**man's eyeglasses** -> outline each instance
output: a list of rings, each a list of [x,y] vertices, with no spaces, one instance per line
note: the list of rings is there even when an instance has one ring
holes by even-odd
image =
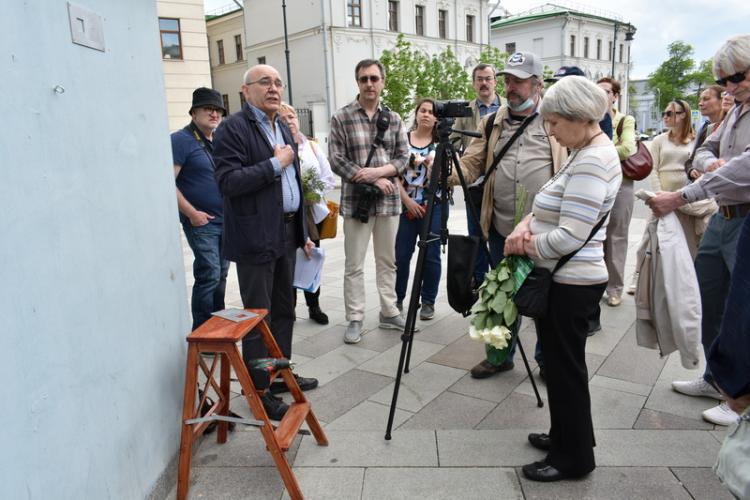
[[[223,110],[221,108],[209,106],[203,106],[202,108],[206,113],[211,114],[215,113],[222,114],[223,114]]]
[[[487,77],[475,77],[474,80],[475,81],[479,83],[489,83],[495,80],[495,77],[493,76],[489,76]]]
[[[358,77],[357,81],[361,84],[365,84],[369,81],[371,83],[376,83],[380,81],[381,77],[377,75],[365,75]]]
[[[750,68],[745,70],[726,77],[716,80],[716,84],[722,86],[726,86],[727,82],[732,82],[730,83],[738,84],[745,80],[746,74],[750,69]]]
[[[250,85],[257,84],[265,88],[271,88],[272,85],[282,90],[285,89],[285,84],[279,79],[273,80],[270,78],[266,77],[255,81],[247,82],[246,81],[246,85]]]
[[[670,117],[670,118],[676,115],[686,113],[683,111],[666,111],[662,113],[663,118],[664,117]]]

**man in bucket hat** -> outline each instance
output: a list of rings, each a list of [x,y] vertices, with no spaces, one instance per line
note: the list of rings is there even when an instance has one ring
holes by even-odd
[[[171,135],[174,170],[179,213],[185,236],[195,256],[193,268],[195,282],[193,286],[191,304],[194,330],[211,317],[212,312],[223,309],[226,281],[229,264],[220,254],[223,216],[222,198],[214,176],[213,147],[212,140],[214,131],[227,113],[221,95],[215,90],[202,87],[194,91],[190,111],[191,121],[187,126]]]

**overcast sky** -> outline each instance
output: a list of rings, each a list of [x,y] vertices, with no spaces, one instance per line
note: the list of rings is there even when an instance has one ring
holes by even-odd
[[[750,3],[746,0],[721,0],[717,1],[699,0],[579,0],[575,5],[609,11],[621,17],[625,22],[629,22],[637,28],[631,54],[633,64],[632,79],[645,77],[667,58],[667,45],[673,41],[681,40],[691,44],[695,48],[694,59],[698,61],[710,58],[727,37],[738,34],[750,33]],[[512,13],[518,13],[545,2],[522,0],[502,0],[500,4]],[[231,4],[231,0],[204,0],[206,12]],[[286,15],[293,15],[293,10],[289,10]]]

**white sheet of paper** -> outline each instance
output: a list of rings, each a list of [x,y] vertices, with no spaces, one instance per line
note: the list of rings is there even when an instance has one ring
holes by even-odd
[[[321,279],[322,269],[325,258],[325,251],[321,248],[312,248],[311,258],[307,259],[302,249],[298,248],[296,254],[295,272],[294,276],[293,287],[310,292],[315,292],[319,288]]]

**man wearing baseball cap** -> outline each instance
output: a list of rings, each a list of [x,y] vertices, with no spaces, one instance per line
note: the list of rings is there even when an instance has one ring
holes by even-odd
[[[567,156],[567,150],[555,141],[537,112],[541,99],[543,69],[540,59],[532,52],[518,52],[510,56],[504,69],[497,74],[504,78],[507,104],[500,107],[498,111],[483,118],[478,130],[483,136],[472,141],[461,159],[460,165],[469,185],[484,176],[506,144],[510,144],[494,170],[485,178],[483,197],[479,222],[484,238],[489,241],[491,266],[495,266],[502,260],[505,238],[514,228],[517,201],[523,187],[528,195],[523,212],[519,217],[527,215],[531,208],[534,196],[560,167]],[[471,369],[471,377],[481,379],[514,368],[513,356],[515,349],[513,345],[506,361],[498,366],[486,358]],[[511,144],[511,139],[522,126],[522,132]],[[457,182],[455,173],[451,178],[452,184]]]
[[[226,113],[222,97],[216,90],[202,87],[194,91],[190,111],[191,121],[187,126],[171,135],[174,170],[179,213],[185,235],[195,257],[193,268],[195,281],[193,286],[191,304],[194,330],[211,317],[212,312],[224,309],[224,298],[229,262],[221,258],[220,250],[223,216],[222,198],[214,176],[213,145],[212,140],[214,130],[218,127]]]

